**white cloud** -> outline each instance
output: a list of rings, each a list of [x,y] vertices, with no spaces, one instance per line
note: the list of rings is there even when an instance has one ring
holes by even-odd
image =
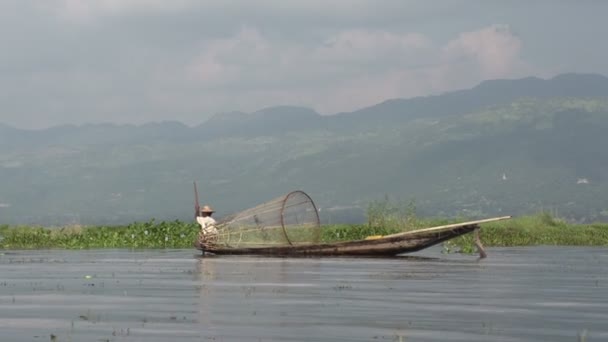
[[[519,76],[524,70],[528,72],[533,70],[520,59],[522,42],[505,27],[496,25],[471,32],[462,33],[446,44],[440,45],[421,33],[358,29],[340,31],[309,47],[295,42],[274,41],[254,28],[245,28],[229,38],[202,43],[200,53],[188,67],[201,86],[207,89],[236,89],[239,93],[235,104],[241,103],[245,106],[262,107],[284,102],[293,99],[327,113],[352,110],[394,97],[409,97],[441,92],[459,87],[470,86],[489,78]]]
[[[266,70],[276,68],[276,60],[280,60],[282,53],[279,45],[273,45],[261,35],[257,30],[249,28],[242,28],[235,36],[228,39],[217,39],[204,42],[200,54],[196,57],[194,62],[189,68],[201,82],[211,87],[216,87],[242,81],[243,74],[249,72],[249,73],[263,67]]]
[[[481,72],[481,76],[485,78],[496,78],[512,76],[514,72],[523,67],[524,64],[520,57],[522,47],[522,43],[519,38],[512,34],[508,26],[500,25],[494,25],[477,31],[461,33],[457,38],[448,43],[444,49],[445,57],[448,61],[457,61],[462,59],[476,62]]]
[[[392,98],[433,94],[473,86],[485,79],[530,76],[548,76],[565,71],[603,72],[602,45],[583,43],[579,36],[601,38],[604,25],[585,33],[580,25],[562,26],[563,20],[553,23],[553,29],[562,29],[559,39],[546,39],[548,28],[535,29],[537,14],[545,12],[541,5],[534,15],[528,5],[509,6],[509,10],[496,17],[498,5],[480,5],[474,9],[450,3],[429,5],[422,1],[398,0],[336,0],[329,6],[322,0],[302,1],[266,0],[255,1],[193,0],[39,0],[34,2],[8,0],[0,2],[0,16],[7,29],[0,32],[0,100],[4,105],[0,122],[23,127],[44,127],[55,124],[109,121],[140,123],[155,120],[174,119],[196,125],[215,113],[234,110],[253,111],[263,107],[286,104],[310,106],[326,114],[357,109]],[[554,47],[563,50],[574,42],[567,37],[577,37],[578,49],[552,56]],[[503,19],[521,32],[521,38],[504,25],[487,26],[487,22]],[[569,18],[571,11],[583,11],[581,6],[566,5],[563,14]],[[586,48],[594,53],[580,53]]]

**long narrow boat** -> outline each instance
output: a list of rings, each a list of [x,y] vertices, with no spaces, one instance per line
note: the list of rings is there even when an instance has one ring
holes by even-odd
[[[211,253],[217,255],[254,255],[277,256],[392,256],[419,251],[432,246],[468,233],[475,233],[475,242],[482,258],[486,255],[478,235],[480,224],[508,219],[510,216],[499,217],[440,226],[405,232],[369,239],[331,243],[309,244],[295,244],[279,246],[245,247],[232,246],[219,244],[195,242],[195,247],[205,253]]]

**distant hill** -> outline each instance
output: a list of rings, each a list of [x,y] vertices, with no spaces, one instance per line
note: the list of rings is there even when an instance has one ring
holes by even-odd
[[[563,74],[548,80],[533,78],[485,81],[473,88],[434,96],[391,100],[353,112],[322,116],[311,109],[291,106],[271,107],[252,113],[235,112],[216,115],[197,127],[190,127],[177,122],[159,122],[139,126],[107,124],[57,127],[44,130],[23,130],[0,124],[0,219],[0,223],[33,223],[58,224],[121,223],[149,218],[192,220],[192,180],[198,181],[202,200],[216,207],[220,216],[254,205],[294,189],[301,189],[309,193],[321,208],[324,220],[360,220],[369,202],[389,196],[397,200],[415,200],[418,212],[425,215],[480,217],[501,214],[520,214],[551,210],[566,218],[579,221],[608,220],[608,134],[608,78],[599,75]]]
[[[234,112],[216,115],[212,117],[206,122],[196,127],[200,134],[201,138],[210,139],[232,136],[251,137],[267,135],[275,135],[284,133],[309,129],[315,129],[320,128],[323,120],[321,116],[313,110],[308,108],[288,106],[279,106],[260,110],[250,114],[239,112]]]
[[[401,120],[405,117],[410,119],[426,117],[440,117],[460,115],[488,106],[504,105],[521,98],[586,97],[600,97],[608,95],[608,78],[602,75],[588,74],[562,74],[548,80],[531,77],[514,80],[488,80],[471,89],[456,91],[440,95],[414,98],[410,99],[394,99],[350,113],[343,113],[337,116],[347,116],[351,121],[353,116],[365,121],[394,119]]]

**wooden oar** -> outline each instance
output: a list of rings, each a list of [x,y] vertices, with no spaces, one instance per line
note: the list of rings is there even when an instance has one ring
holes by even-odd
[[[195,211],[195,215],[194,219],[196,220],[196,219],[200,213],[199,195],[198,194],[196,181],[194,181],[194,188],[195,206],[194,204]]]

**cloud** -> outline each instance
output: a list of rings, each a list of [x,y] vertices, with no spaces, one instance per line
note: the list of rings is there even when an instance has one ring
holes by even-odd
[[[43,127],[64,123],[79,123],[104,121],[138,123],[156,120],[176,119],[189,124],[197,124],[218,112],[238,110],[249,111],[280,104],[309,106],[327,114],[358,109],[390,98],[426,95],[472,86],[487,78],[527,76],[538,73],[538,68],[524,60],[524,41],[506,26],[498,25],[462,28],[448,23],[454,14],[468,12],[458,6],[446,4],[429,6],[420,1],[385,1],[380,4],[373,0],[334,1],[330,7],[320,0],[296,2],[273,0],[231,2],[220,0],[201,1],[193,0],[49,0],[33,2],[7,0],[0,3],[0,19],[9,29],[0,31],[0,100],[3,105],[0,121],[22,127]],[[447,24],[440,27],[429,24],[427,18]]]
[[[502,25],[494,25],[477,31],[461,33],[458,37],[447,44],[444,49],[445,57],[448,61],[456,61],[461,60],[474,61],[480,69],[481,76],[485,78],[496,78],[512,76],[514,72],[526,67],[524,63],[521,59],[522,42],[517,36],[513,35],[508,26]]]
[[[254,28],[243,28],[232,37],[208,42],[201,46],[199,55],[194,58],[188,68],[191,75],[203,89],[239,90],[239,98],[256,97],[242,102],[261,107],[296,99],[327,113],[352,110],[393,97],[408,97],[440,92],[460,87],[471,86],[485,79],[517,76],[534,69],[521,60],[522,41],[505,26],[494,25],[474,31],[462,33],[445,44],[438,44],[425,35],[415,32],[392,32],[380,30],[355,29],[339,31],[309,46],[305,46],[296,41],[288,42],[274,41]]]

